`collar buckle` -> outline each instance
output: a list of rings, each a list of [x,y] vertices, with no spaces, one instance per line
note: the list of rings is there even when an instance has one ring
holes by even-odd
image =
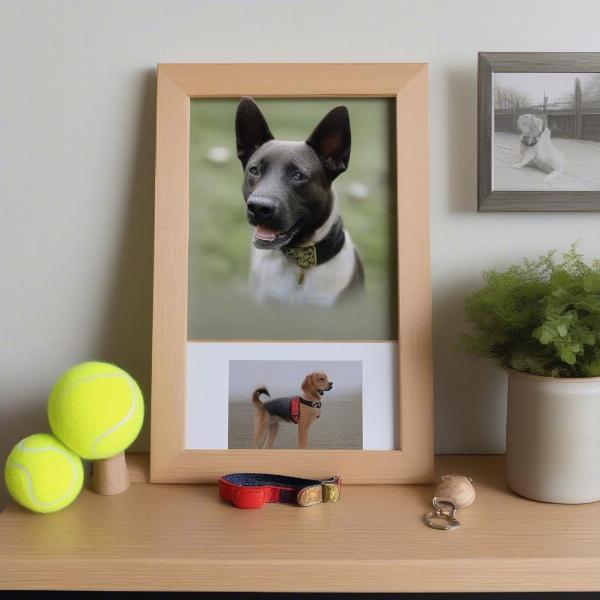
[[[326,236],[320,241],[308,246],[286,246],[281,249],[287,257],[299,267],[305,269],[322,264],[330,260],[338,254],[344,246],[345,242],[345,233],[342,220],[339,216]],[[302,282],[299,277],[299,286]]]
[[[286,255],[301,268],[306,268],[317,265],[317,255],[316,246],[314,244],[304,247],[287,247],[283,248]]]
[[[339,477],[336,476],[328,480],[323,481],[318,484],[304,488],[298,492],[297,501],[300,506],[310,506],[322,503],[338,502],[340,498],[340,492],[341,482]]]
[[[310,401],[303,398],[301,398],[300,401],[303,404],[312,408],[321,408],[323,402],[319,401]]]

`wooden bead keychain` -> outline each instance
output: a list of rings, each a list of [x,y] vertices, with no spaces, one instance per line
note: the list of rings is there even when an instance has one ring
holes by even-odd
[[[454,517],[457,510],[470,506],[475,501],[475,492],[471,477],[455,474],[441,476],[441,481],[436,488],[432,502],[434,510],[429,512],[424,515],[424,521],[429,527],[440,530],[454,530],[460,526],[460,522]]]

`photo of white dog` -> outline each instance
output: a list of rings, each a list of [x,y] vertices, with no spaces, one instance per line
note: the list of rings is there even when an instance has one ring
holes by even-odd
[[[520,145],[520,159],[513,166],[516,170],[528,165],[534,166],[547,174],[543,181],[548,182],[553,180],[563,172],[565,165],[564,157],[552,143],[550,130],[545,125],[544,119],[532,114],[523,114],[518,118],[517,125],[521,134]]]
[[[492,191],[600,191],[600,73],[497,72],[493,74],[492,151]]]

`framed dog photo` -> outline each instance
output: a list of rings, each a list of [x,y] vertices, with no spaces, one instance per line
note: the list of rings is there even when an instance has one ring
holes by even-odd
[[[430,482],[433,470],[431,334],[427,168],[427,65],[399,64],[189,64],[158,66],[151,472],[154,482],[215,482],[223,473],[246,471],[317,477],[337,474],[347,483]]]
[[[478,205],[480,211],[600,211],[600,53],[480,53],[478,91],[479,106],[478,143]]]

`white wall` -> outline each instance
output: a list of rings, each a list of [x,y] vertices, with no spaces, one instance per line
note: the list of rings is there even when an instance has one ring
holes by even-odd
[[[431,218],[435,337],[436,445],[440,452],[502,452],[504,429],[504,375],[486,363],[465,358],[456,341],[462,327],[462,299],[480,283],[479,272],[581,239],[584,252],[599,257],[598,214],[476,214],[476,51],[600,51],[600,2],[591,0],[566,3],[562,0],[411,0],[149,1],[120,0],[68,1],[0,0],[0,463],[12,445],[25,434],[46,430],[45,401],[55,376],[71,364],[94,357],[117,361],[137,377],[148,395],[150,371],[155,64],[159,62],[346,61],[430,62],[431,122]],[[145,432],[137,447],[148,446]]]

